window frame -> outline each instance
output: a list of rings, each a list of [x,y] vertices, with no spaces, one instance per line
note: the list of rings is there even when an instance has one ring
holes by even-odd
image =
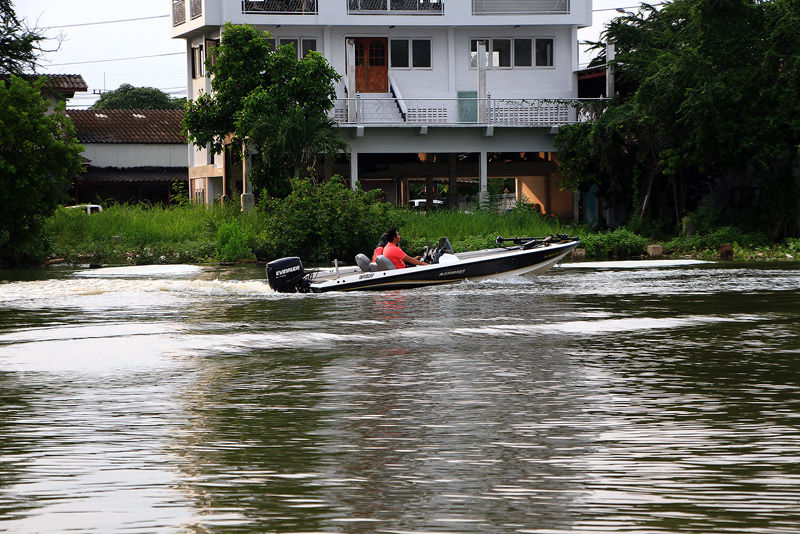
[[[469,47],[468,62],[470,70],[477,70],[477,48],[473,51],[473,43],[480,41],[487,41],[486,54],[486,70],[542,69],[551,69],[556,67],[555,54],[556,38],[551,36],[527,36],[513,37],[500,36],[502,37],[469,38]],[[511,41],[510,52],[510,66],[504,66],[495,64],[494,59],[495,54],[494,45],[494,40]],[[550,56],[550,65],[537,65],[536,48],[537,41],[548,41],[551,43]],[[530,44],[530,65],[517,65],[517,45],[519,41],[528,41]]]
[[[429,37],[424,37],[420,38],[414,37],[390,37],[388,45],[388,60],[389,58],[388,68],[395,70],[433,70],[433,38]],[[429,66],[414,66],[414,42],[428,42],[428,55]],[[406,42],[407,56],[407,65],[403,66],[397,66],[394,64],[393,49],[393,42]]]
[[[271,35],[268,41],[270,48],[270,52],[274,52],[278,46],[282,46],[281,42],[283,41],[283,44],[295,44],[296,58],[301,61],[307,54],[304,51],[306,47],[306,43],[312,42],[314,43],[313,48],[307,51],[319,51],[317,44],[319,39],[315,37],[287,36],[279,36]]]
[[[532,57],[534,66],[536,68],[555,68],[555,37],[541,37],[534,37],[533,49],[533,53]],[[549,53],[549,65],[540,65],[538,62],[538,41],[550,41],[551,47]]]

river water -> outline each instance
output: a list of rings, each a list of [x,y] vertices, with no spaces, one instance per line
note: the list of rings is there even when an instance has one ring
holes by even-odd
[[[800,531],[800,264],[710,263],[664,266],[658,263],[566,265],[543,276],[383,293],[280,295],[268,290],[261,267],[199,268],[188,266],[0,273],[0,441],[0,532],[17,533],[496,533],[795,533]]]

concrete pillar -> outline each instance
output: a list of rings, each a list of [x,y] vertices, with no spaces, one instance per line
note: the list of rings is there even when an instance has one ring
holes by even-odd
[[[453,209],[458,209],[459,205],[459,198],[457,188],[457,154],[453,153],[450,153],[448,158],[449,176],[449,185],[448,206]]]
[[[241,210],[244,212],[248,212],[252,210],[254,206],[254,196],[252,192],[252,184],[250,180],[248,180],[248,175],[252,167],[252,155],[245,142],[242,165],[242,179],[243,191],[240,198],[241,204]]]
[[[353,190],[357,189],[358,175],[358,154],[356,151],[352,151],[350,155],[350,186]]]
[[[480,152],[479,175],[479,192],[478,197],[480,205],[489,201],[488,192],[488,153],[484,151]]]
[[[486,124],[486,101],[487,95],[486,72],[487,65],[485,64],[486,52],[486,41],[478,41],[477,50],[477,55],[478,90],[477,94],[478,100],[477,105],[478,115],[477,120],[479,124]]]

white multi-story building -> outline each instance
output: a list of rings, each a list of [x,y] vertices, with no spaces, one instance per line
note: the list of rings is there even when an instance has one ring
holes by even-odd
[[[210,81],[204,76],[203,61],[207,50],[217,44],[224,22],[248,24],[269,32],[278,44],[294,43],[299,55],[315,50],[321,52],[343,78],[338,84],[334,116],[352,148],[348,162],[328,166],[327,172],[337,172],[368,189],[380,187],[387,192],[387,200],[399,204],[408,201],[408,179],[447,183],[454,194],[456,182],[468,179],[478,184],[478,194],[486,193],[489,178],[516,178],[516,192],[541,205],[550,214],[573,216],[573,195],[559,191],[553,144],[558,126],[581,119],[569,100],[577,98],[578,29],[591,24],[592,0],[172,0],[173,37],[186,40],[189,98],[210,89]],[[241,188],[241,169],[232,168],[222,157],[210,157],[203,148],[194,147],[190,154],[190,177],[194,196],[207,202]]]

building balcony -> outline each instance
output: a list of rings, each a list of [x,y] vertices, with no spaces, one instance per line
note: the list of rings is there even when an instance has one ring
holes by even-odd
[[[195,19],[202,16],[202,0],[190,0],[190,18]]]
[[[472,0],[472,10],[474,15],[498,15],[521,14],[566,14],[570,13],[570,0]]]
[[[399,15],[407,14],[430,15],[440,15],[444,13],[444,0],[348,0],[348,14],[378,14]]]
[[[243,14],[296,14],[300,15],[307,14],[318,14],[317,0],[242,0],[242,10]]]
[[[452,98],[399,99],[395,98],[337,98],[331,115],[340,126],[400,127],[443,126],[455,127],[474,126],[553,127],[587,121],[602,109],[604,99],[560,99],[556,100],[540,99]]]
[[[172,0],[172,18],[173,26],[177,26],[186,22],[186,15],[185,0]]]

